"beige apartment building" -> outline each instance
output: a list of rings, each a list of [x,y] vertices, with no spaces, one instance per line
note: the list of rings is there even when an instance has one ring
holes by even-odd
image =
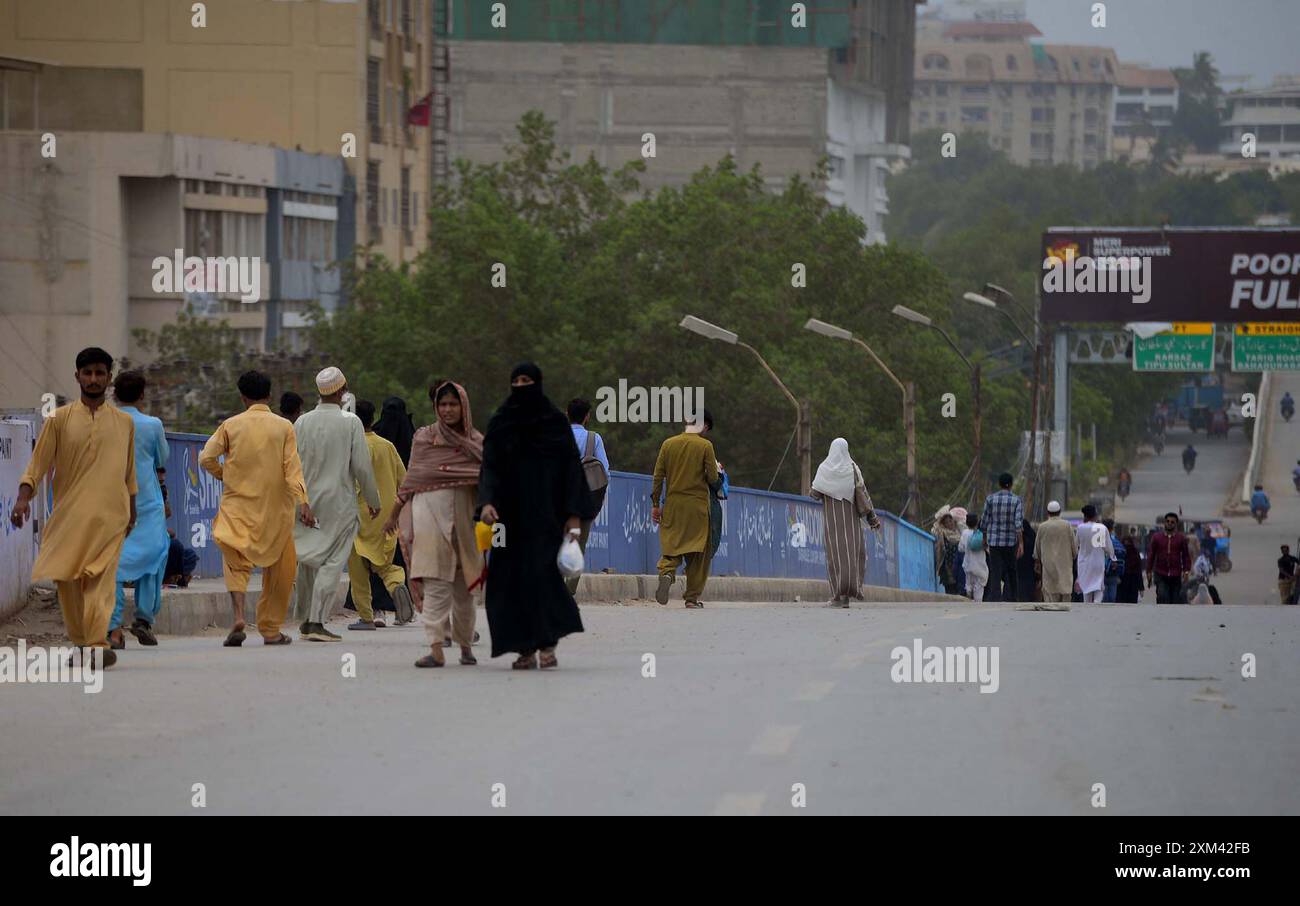
[[[1030,43],[1027,39],[1038,31],[1027,23],[973,22],[940,25],[940,40],[933,40],[935,24],[929,23],[928,40],[917,40],[911,122],[914,131],[937,129],[952,133],[977,132],[986,136],[991,146],[1019,164],[1068,164],[1088,168],[1112,158],[1113,114],[1119,63],[1112,49],[1100,47]]]
[[[140,131],[215,138],[342,156],[355,185],[357,238],[393,260],[410,260],[425,244],[424,230],[418,228],[429,181],[429,129],[407,126],[407,111],[430,91],[429,7],[425,0],[209,0],[204,25],[197,28],[191,3],[172,0],[0,0],[0,56],[41,63],[29,71],[11,68],[0,71],[0,130]],[[355,136],[355,156],[346,155],[345,135]]]

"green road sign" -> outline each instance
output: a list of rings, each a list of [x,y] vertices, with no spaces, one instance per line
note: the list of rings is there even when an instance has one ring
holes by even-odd
[[[1146,339],[1134,336],[1133,344],[1133,362],[1135,371],[1178,372],[1212,372],[1214,364],[1214,325],[1210,323],[1179,323],[1171,330]]]
[[[1233,339],[1232,370],[1236,372],[1281,371],[1300,371],[1300,323],[1267,323],[1243,323],[1236,325]]]

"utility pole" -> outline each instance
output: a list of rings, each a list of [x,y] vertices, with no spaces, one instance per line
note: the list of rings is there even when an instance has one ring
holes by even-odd
[[[910,516],[910,521],[916,525],[920,525],[921,511],[916,456],[916,425],[915,410],[916,402],[914,382],[909,381],[905,383],[904,398],[904,423],[907,451],[907,472],[909,495],[908,505],[905,509],[905,518]]]
[[[810,496],[812,476],[811,472],[812,448],[811,403],[807,399],[799,401],[799,453],[801,461],[801,495]]]
[[[986,495],[982,457],[982,412],[981,389],[981,363],[977,362],[972,365],[971,372],[971,377],[973,388],[974,410],[975,473],[973,486],[975,494],[975,505],[978,506]]]

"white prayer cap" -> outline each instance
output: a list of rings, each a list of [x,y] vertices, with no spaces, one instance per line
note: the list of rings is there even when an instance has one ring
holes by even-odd
[[[1061,505],[1057,500],[1052,500],[1047,505],[1047,512],[1052,513],[1057,513],[1061,512]]]
[[[323,396],[328,396],[338,391],[346,385],[346,379],[339,368],[331,366],[319,372],[315,379],[319,393]]]

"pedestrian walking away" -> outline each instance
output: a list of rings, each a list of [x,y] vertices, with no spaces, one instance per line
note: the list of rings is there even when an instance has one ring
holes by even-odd
[[[1042,600],[1036,573],[1036,564],[1033,553],[1036,540],[1036,531],[1027,518],[1022,520],[1022,553],[1017,559],[1017,585],[1018,599],[1025,602],[1033,602]]]
[[[1070,600],[1074,582],[1074,567],[1078,551],[1078,539],[1074,527],[1061,518],[1061,504],[1054,500],[1047,504],[1047,519],[1040,523],[1036,533],[1034,555],[1041,576],[1042,602],[1027,602],[1018,606],[1016,610],[1067,611],[1071,609]]]
[[[663,441],[654,468],[651,495],[651,519],[659,528],[661,557],[658,563],[658,585],[655,599],[662,605],[667,604],[677,569],[684,561],[686,575],[685,606],[689,609],[703,607],[700,599],[707,581],[709,569],[710,515],[710,488],[721,480],[714,449],[707,436],[713,425],[712,415],[706,408],[695,422],[686,425],[683,433]]]
[[[519,654],[512,665],[514,669],[552,668],[558,665],[556,648],[561,637],[584,630],[577,605],[565,586],[556,558],[565,539],[579,535],[581,520],[596,515],[568,420],[544,394],[541,369],[527,362],[512,370],[510,394],[492,417],[483,440],[483,461],[479,486],[479,517],[488,525],[502,522],[506,543],[490,550],[486,588],[486,608],[494,657],[510,652]]]
[[[366,399],[356,404],[356,415],[361,423],[380,502],[380,514],[373,517],[362,494],[358,491],[356,503],[359,527],[348,563],[348,574],[352,599],[359,618],[349,626],[349,630],[369,631],[386,626],[383,621],[375,619],[371,587],[371,573],[377,575],[394,602],[399,623],[410,621],[413,616],[413,605],[406,587],[405,569],[393,562],[397,547],[396,534],[385,532],[385,517],[394,511],[398,493],[407,471],[394,445],[373,432],[374,404]]]
[[[256,606],[256,626],[266,645],[287,645],[292,640],[282,632],[298,564],[294,542],[295,509],[302,524],[314,524],[315,517],[309,504],[293,424],[270,411],[271,380],[254,370],[240,376],[238,386],[245,411],[222,422],[206,443],[199,457],[199,466],[223,483],[220,504],[211,535],[222,554],[225,584],[230,595],[233,614],[232,628],[223,644],[227,647],[240,647],[245,639],[245,596],[253,568],[262,568],[262,590]]]
[[[484,454],[484,436],[474,428],[469,398],[463,387],[453,381],[438,381],[428,391],[437,416],[434,424],[421,427],[413,437],[410,470],[406,472],[384,531],[398,533],[408,566],[409,579],[430,651],[414,663],[423,669],[444,667],[445,640],[449,635],[460,648],[460,664],[470,666],[478,664],[472,650],[485,561],[477,543],[474,517]],[[507,544],[514,543],[514,537],[506,535]],[[515,526],[502,524],[511,533]]]
[[[1083,522],[1076,527],[1077,541],[1076,549],[1077,579],[1075,591],[1081,594],[1084,603],[1099,603],[1103,600],[1106,566],[1115,556],[1109,533],[1102,524],[1096,521],[1097,511],[1094,504],[1086,504],[1082,510]]]
[[[337,366],[324,368],[315,378],[322,402],[313,411],[303,414],[294,425],[299,456],[315,520],[312,525],[296,524],[293,532],[298,561],[294,600],[294,619],[298,621],[302,639],[320,642],[341,641],[341,637],[325,628],[339,596],[339,589],[360,524],[358,516],[358,489],[371,517],[379,516],[380,500],[362,425],[355,415],[340,408],[347,380]]]
[[[1024,538],[1023,533],[1024,509],[1022,499],[1010,491],[1015,478],[1009,473],[1004,472],[998,477],[999,490],[987,497],[980,521],[989,549],[990,574],[986,600],[1011,602],[1018,600],[1016,561],[1023,553]]]
[[[983,602],[984,592],[989,576],[986,545],[983,533],[979,528],[979,517],[972,513],[967,513],[965,517],[965,528],[962,532],[959,546],[963,556],[966,586],[965,591],[974,602]]]
[[[40,548],[31,572],[33,581],[46,579],[54,581],[66,631],[73,644],[82,649],[83,664],[94,665],[96,656],[105,668],[116,663],[116,654],[108,646],[108,628],[113,608],[118,564],[124,541],[136,523],[137,472],[135,466],[134,422],[129,414],[104,404],[113,366],[112,355],[99,347],[81,349],[75,360],[75,377],[80,389],[79,399],[58,408],[44,421],[29,463],[22,474],[10,516],[11,524],[20,529],[30,514],[30,502],[42,480],[53,470],[54,509],[42,527]],[[90,649],[104,649],[98,656]]]
[[[114,396],[120,410],[130,416],[134,424],[134,452],[137,488],[135,525],[126,538],[117,567],[115,605],[109,625],[109,645],[115,649],[125,648],[125,638],[122,627],[126,600],[125,583],[134,583],[134,616],[129,630],[143,646],[157,646],[157,640],[153,630],[162,602],[162,589],[171,540],[166,526],[164,497],[157,475],[166,467],[168,447],[162,422],[157,418],[143,414],[137,407],[146,390],[146,379],[141,372],[130,371],[119,374],[114,383]]]
[[[932,531],[935,537],[935,569],[940,584],[946,593],[955,596],[963,594],[964,588],[959,584],[957,562],[960,555],[961,529],[957,524],[950,505],[945,505],[935,512],[935,521]]]
[[[279,414],[291,423],[295,423],[302,413],[304,400],[298,393],[291,391],[286,391],[281,396],[279,404]]]
[[[1295,595],[1297,578],[1297,570],[1300,565],[1300,560],[1291,554],[1289,545],[1281,545],[1281,556],[1278,560],[1278,590],[1281,604],[1294,604],[1296,599]]]
[[[1122,576],[1116,594],[1117,603],[1136,604],[1143,588],[1141,555],[1134,537],[1131,533],[1123,539],[1123,563]]]
[[[829,606],[848,608],[852,599],[862,600],[862,585],[865,579],[867,558],[861,521],[865,518],[874,532],[882,529],[859,467],[850,455],[847,440],[837,437],[831,443],[827,458],[819,465],[811,487],[810,496],[823,505],[823,537],[830,590]]]
[[[399,397],[389,397],[383,402],[380,416],[374,426],[374,433],[392,443],[397,450],[404,466],[409,468],[413,439],[415,431],[412,418],[408,412],[405,401]]]
[[[1156,590],[1156,603],[1180,603],[1182,599],[1182,587],[1190,573],[1192,561],[1187,539],[1179,529],[1180,519],[1177,513],[1170,512],[1165,515],[1162,531],[1153,533],[1149,541],[1147,560],[1147,584]]]
[[[567,413],[576,446],[580,453],[584,472],[597,514],[603,506],[609,481],[610,466],[603,439],[601,435],[587,428],[592,407],[588,400],[575,398],[568,403]],[[580,527],[579,545],[585,556],[590,530],[594,518],[582,520]],[[581,577],[574,576],[565,580],[570,594],[575,594]]]

